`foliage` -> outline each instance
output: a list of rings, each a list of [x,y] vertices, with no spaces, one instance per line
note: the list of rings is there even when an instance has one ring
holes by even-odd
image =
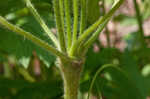
[[[110,99],[146,99],[150,94],[150,72],[149,68],[150,60],[150,48],[146,45],[140,44],[144,40],[134,38],[138,38],[142,28],[138,28],[140,29],[134,33],[130,33],[129,36],[123,37],[127,45],[123,51],[115,47],[105,47],[99,44],[100,51],[96,52],[94,50],[94,46],[90,47],[86,55],[86,59],[84,68],[81,75],[80,84],[80,92],[79,99],[87,99],[87,94],[91,85],[91,83],[95,75],[98,70],[103,68],[104,65],[110,64],[115,65],[115,68],[106,68],[99,73],[93,83],[93,87],[91,91],[91,94],[99,99],[103,98]],[[52,54],[38,46],[29,40],[21,36],[15,34],[10,31],[0,27],[0,99],[42,99],[63,99],[63,83],[61,79],[61,74],[59,71],[58,66],[55,66],[56,57]],[[12,23],[20,27],[36,36],[49,44],[56,46],[51,42],[53,42],[44,32],[36,20],[34,19],[29,10],[23,2],[24,1],[10,0],[0,0],[0,15],[4,16],[8,20]],[[52,0],[31,0],[37,10],[48,26],[50,28],[56,28],[54,27],[60,23],[55,24]],[[101,11],[98,10],[99,8],[98,4],[99,0],[88,0],[86,11],[87,17],[85,29],[92,24],[102,16]],[[134,24],[138,24],[136,22],[140,16],[135,17],[131,17],[123,14],[118,13],[118,15],[114,16],[113,21],[123,23],[130,22]],[[145,19],[149,19],[148,0],[143,0],[141,6],[137,5],[143,12],[142,14],[139,12]],[[87,50],[83,50],[75,56],[80,59]],[[71,13],[71,17],[73,20],[73,13]],[[91,36],[92,38],[92,33],[87,37]],[[114,0],[108,0],[109,2]],[[106,4],[110,6],[110,3]],[[72,11],[73,9],[69,9]]]

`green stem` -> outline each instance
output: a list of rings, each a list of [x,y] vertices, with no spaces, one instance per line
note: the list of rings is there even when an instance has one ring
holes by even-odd
[[[69,50],[71,46],[72,42],[72,36],[71,32],[72,34],[71,27],[71,21],[70,8],[70,0],[64,0],[65,11],[65,15],[66,17],[65,16],[66,20],[67,36],[67,50]]]
[[[37,11],[32,4],[30,0],[25,0],[26,4],[28,8],[35,18],[39,23],[44,30],[54,43],[57,48],[59,44],[57,38],[55,36],[48,27],[44,21],[40,16]]]
[[[80,78],[80,73],[77,73],[73,71],[75,70],[71,70],[74,72],[71,72],[65,73],[64,78],[64,90],[65,94],[64,95],[64,99],[77,99],[79,86]]]
[[[78,25],[78,15],[79,11],[78,10],[79,4],[78,0],[73,0],[73,7],[74,17],[73,30],[73,41],[74,43],[77,39]]]
[[[136,11],[136,16],[139,28],[139,36],[138,36],[140,40],[141,44],[141,45],[145,47],[146,45],[144,38],[144,32],[142,24],[143,26],[142,17],[143,16],[141,16],[139,7],[136,0],[133,0],[135,9]]]
[[[11,66],[8,64],[10,63],[4,62],[4,77],[8,78],[12,78],[13,77],[12,73],[13,75],[12,71],[12,69]]]
[[[62,52],[66,52],[66,48],[65,39],[65,34],[63,30],[65,29],[63,29],[62,18],[61,20],[62,17],[60,13],[60,9],[59,2],[61,1],[57,0],[53,0],[54,10],[55,14],[56,24],[58,35],[59,41],[60,49]]]
[[[105,29],[107,30],[105,30],[106,34],[105,32],[107,41],[107,46],[110,48],[111,47],[109,34],[110,34],[110,32],[107,26],[107,24]],[[107,14],[106,13],[105,4],[105,0],[102,0],[102,3],[103,15]]]
[[[83,63],[82,61],[76,61],[66,62],[62,60],[59,61],[59,66],[62,76],[64,83],[64,99],[77,99],[79,86],[80,79],[80,75],[82,71]]]
[[[112,8],[108,13],[101,18],[96,22],[94,23],[96,24],[94,24],[86,30],[85,31],[79,38],[78,42],[80,43],[81,42],[85,40],[91,33],[92,32],[101,24],[105,22],[107,19],[112,17],[116,10],[120,7],[124,0],[119,0]]]
[[[79,39],[75,42],[74,43],[69,53],[70,56],[74,56],[75,54],[75,52],[78,46],[87,39],[87,38],[91,33],[92,32],[101,24],[105,23],[106,21],[107,20],[112,17],[112,16],[119,7],[120,7],[124,0],[120,0],[116,3],[115,4],[110,11],[96,22],[90,27],[86,30],[85,31],[80,37],[79,35]]]
[[[31,76],[27,70],[27,69],[22,68],[24,67],[19,66],[17,67],[16,67],[18,71],[24,78],[26,80],[30,82],[35,82],[36,80]]]
[[[82,46],[85,48],[89,48],[94,42],[98,37],[99,35],[105,27],[109,21],[111,19],[107,19],[104,23],[100,25],[96,32],[94,33],[93,34],[87,41],[88,42],[84,42],[86,43]]]
[[[105,30],[106,28],[105,33],[106,31],[105,35],[106,33],[107,45],[109,49],[111,46],[110,37],[109,33],[110,35],[110,32],[107,26],[106,26]]]
[[[1,25],[14,32],[15,32],[20,35],[30,40],[34,43],[43,48],[49,52],[57,56],[66,60],[73,60],[71,59],[67,56],[61,52],[59,51],[58,50],[47,43],[40,39],[28,32],[27,32],[20,28],[10,23],[1,16],[0,17],[0,25]]]
[[[81,13],[80,26],[80,36],[82,34],[86,26],[86,0],[81,0]]]
[[[83,54],[87,52],[89,47],[96,41],[99,35],[105,27],[107,23],[108,23],[110,19],[109,19],[107,20],[106,21],[106,22],[100,25],[96,32],[92,34],[94,35],[91,36],[91,38],[89,38],[86,42],[81,44],[81,47],[80,45],[78,52],[80,56],[81,54],[85,55]]]
[[[64,25],[64,0],[59,0],[60,12],[61,20],[63,32],[65,33],[64,28],[65,30]],[[65,35],[65,34],[64,33],[64,35]]]
[[[90,94],[92,91],[93,86],[96,79],[99,74],[104,70],[108,68],[114,68],[120,71],[122,71],[118,68],[114,66],[116,65],[112,64],[108,64],[104,65],[98,69],[96,73],[93,78],[91,83],[90,86],[88,93],[88,95],[87,99],[91,98],[90,97]]]

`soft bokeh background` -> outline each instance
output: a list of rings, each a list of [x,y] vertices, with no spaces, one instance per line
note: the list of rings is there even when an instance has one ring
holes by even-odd
[[[105,99],[149,99],[150,93],[150,37],[150,0],[125,0],[124,4],[121,7],[116,13],[103,32],[102,32],[97,40],[89,50],[87,55],[86,62],[81,78],[80,84],[79,99],[86,99],[87,94],[92,79],[98,69],[102,66],[106,64],[114,64],[122,69],[119,71],[112,68],[106,70],[101,74],[96,79],[92,93],[91,99],[100,99],[100,95]],[[60,74],[58,69],[55,65],[55,57],[49,53],[35,45],[23,37],[19,36],[4,28],[0,27],[0,99],[63,99],[63,85]],[[50,39],[45,35],[43,30],[33,17],[29,11],[24,4],[23,0],[0,0],[0,15],[4,17],[12,23],[32,33],[38,37],[46,41],[51,44]],[[112,5],[115,0],[87,0],[87,27],[94,23],[98,18],[108,12]],[[33,4],[47,24],[51,28],[54,33],[56,33],[54,16],[53,13],[52,0],[32,0]],[[137,3],[137,7],[135,10],[135,3]]]

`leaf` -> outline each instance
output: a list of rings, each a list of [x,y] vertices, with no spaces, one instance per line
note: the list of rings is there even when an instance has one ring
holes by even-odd
[[[132,98],[140,99],[144,99],[149,95],[150,89],[149,85],[150,81],[150,77],[148,76],[146,77],[142,76],[142,75],[138,68],[138,64],[137,64],[135,54],[127,51],[126,51],[122,54],[113,54],[116,55],[117,55],[119,63],[118,65],[120,65],[121,69],[122,72],[109,68],[102,73],[104,74],[99,75],[95,81],[93,90],[93,94],[96,94],[100,92],[98,91],[102,92],[102,95],[107,98],[110,99],[134,99]],[[87,71],[89,72],[93,71],[93,72],[92,75],[88,75],[88,78],[84,80],[83,81],[81,85],[82,91],[86,92],[88,88],[88,87],[85,86],[89,86],[90,82],[90,78],[91,80],[93,76],[93,73],[95,74],[95,69],[93,70],[92,67]],[[110,50],[106,49],[108,50],[103,51],[106,53],[104,55],[102,50],[100,55],[99,53],[97,56],[100,60],[107,59],[107,61],[104,61],[105,64],[105,62],[109,63],[112,61],[108,61],[110,58],[110,60],[112,59],[113,61],[113,57],[107,57],[110,56],[108,55],[113,56]],[[102,57],[103,55],[103,58],[99,58],[100,56]],[[86,71],[86,75],[90,73],[87,73]],[[105,83],[101,83],[104,81],[105,81]],[[99,63],[100,64],[102,63],[98,61]],[[90,59],[92,57],[91,55]],[[92,54],[94,55],[93,52]],[[143,53],[139,54],[140,55]],[[120,59],[121,57],[121,61]],[[98,65],[100,66],[102,65]]]
[[[118,49],[114,48],[105,48],[99,51],[100,52],[95,52],[94,53],[93,48],[90,48],[87,54],[86,62],[85,65],[85,69],[89,69],[89,70],[93,68],[99,67],[101,65],[112,63],[115,61],[113,60],[119,60],[119,56],[121,53]]]
[[[16,0],[1,0],[0,3],[0,15],[6,15],[10,13],[13,13],[21,9],[23,9],[25,4],[24,5],[23,0],[18,0],[20,1]],[[35,0],[32,0],[33,3],[37,9],[43,12],[48,12],[52,11],[52,1],[50,0],[51,1],[47,0],[37,0],[39,1]]]
[[[99,0],[93,0],[95,1],[91,0],[87,0],[87,11],[86,9],[87,13],[87,20],[89,24],[93,24],[95,21],[99,19],[100,15],[100,11],[99,8],[100,10],[99,4]]]
[[[136,60],[135,61],[134,56],[131,52],[125,51],[123,55],[122,56],[120,63],[120,66],[123,72],[124,73],[117,72],[113,70],[109,70],[105,73],[105,77],[109,82],[104,85],[103,94],[109,99],[109,98],[114,99],[134,99],[132,98],[141,99],[146,99],[146,98],[149,94],[150,90],[149,89],[150,78],[146,78],[142,76],[138,68],[138,66]],[[109,92],[105,89],[113,90],[110,92]],[[113,97],[115,98],[112,98]]]
[[[19,62],[26,68],[28,67],[30,61],[30,57],[31,57],[33,52],[36,52],[39,57],[45,64],[45,65],[49,67],[54,61],[55,59],[55,57],[50,54],[52,53],[49,53],[43,49],[38,46],[34,44],[30,41],[22,37],[15,34],[16,33],[10,33],[12,32],[1,28],[0,29],[0,49],[3,50],[9,54],[11,54],[15,55]],[[42,34],[44,33],[41,28],[38,24],[33,17],[27,16],[25,17],[18,19],[20,20],[15,20],[15,21],[17,25],[17,22],[22,20],[25,21],[21,24],[21,28],[25,29],[25,30],[30,32],[42,39],[50,44],[51,44],[51,42],[46,35]],[[49,27],[52,27],[54,22],[53,21],[48,19],[47,15],[45,15],[45,19],[46,17],[49,22],[50,22]]]
[[[0,13],[1,15],[5,15],[9,13],[7,12],[11,12],[18,9],[23,7],[23,4],[21,0],[17,1],[19,0],[1,0],[0,3]]]
[[[145,66],[144,67],[142,70],[142,74],[145,78],[146,77],[150,76],[150,64],[149,64]]]
[[[60,96],[62,94],[61,85],[62,85],[60,81],[43,82],[40,82],[30,83],[26,81],[22,80],[12,80],[1,77],[0,78],[0,96],[11,96],[11,99],[12,99],[12,96],[10,95],[13,95],[14,99],[39,99],[44,98],[49,99],[53,99],[57,96]],[[15,91],[15,93],[13,93],[13,90]],[[13,89],[12,91],[11,89]],[[4,93],[5,92],[7,93]]]
[[[126,71],[130,80],[135,85],[137,89],[140,93],[143,98],[144,99],[146,98],[146,95],[147,97],[150,91],[148,85],[149,87],[148,83],[149,81],[142,76],[138,69],[138,67],[137,63],[131,53],[130,53],[126,51],[124,54],[122,63],[123,69],[124,70]]]

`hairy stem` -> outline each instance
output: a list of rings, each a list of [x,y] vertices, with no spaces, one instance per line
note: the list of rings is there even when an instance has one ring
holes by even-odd
[[[77,39],[78,25],[78,14],[79,10],[78,12],[79,3],[78,0],[73,0],[73,7],[74,17],[73,30],[73,41],[74,43]]]
[[[99,35],[105,27],[109,21],[111,19],[107,19],[104,23],[100,25],[96,32],[94,33],[93,34],[85,43],[83,47],[85,48],[89,48],[94,42],[98,37]]]
[[[82,34],[86,26],[86,0],[81,0],[81,13],[80,26],[80,36]]]
[[[85,31],[79,38],[78,42],[80,43],[81,42],[85,40],[91,33],[92,32],[101,24],[105,22],[107,19],[112,17],[116,10],[120,7],[124,0],[119,0],[112,8],[108,13],[101,18],[96,22],[94,23],[96,24],[94,24],[86,30]]]
[[[33,15],[35,18],[39,23],[43,29],[51,39],[54,43],[56,47],[58,47],[58,43],[59,45],[57,38],[55,36],[48,27],[44,21],[40,16],[32,4],[30,0],[25,0],[26,4],[30,11]]]
[[[73,72],[69,72],[64,74],[64,90],[65,94],[64,95],[64,99],[77,99],[79,86],[80,78],[80,73],[78,72],[74,72],[74,69]]]
[[[112,17],[116,10],[120,7],[124,0],[120,0],[116,3],[115,3],[111,10],[105,15],[96,22],[90,27],[86,30],[85,30],[81,36],[79,36],[78,40],[75,42],[74,42],[72,47],[69,53],[70,56],[74,56],[75,54],[75,52],[78,46],[87,39],[87,38],[91,33],[92,32],[96,29],[97,29],[99,25],[105,23],[106,20]]]
[[[65,12],[65,14],[66,18],[65,16],[66,21],[67,35],[67,50],[69,50],[71,46],[72,42],[72,36],[71,25],[71,21],[70,8],[70,0],[64,0]]]
[[[66,60],[73,60],[71,59],[66,55],[59,51],[58,50],[47,43],[40,39],[28,32],[27,32],[20,28],[10,23],[1,16],[0,17],[0,25],[1,25],[10,30],[17,33],[18,34],[30,40],[34,43],[43,48],[49,52],[55,55],[56,56],[57,56]]]
[[[80,79],[80,75],[82,71],[83,63],[83,61],[76,61],[66,62],[62,60],[59,61],[59,66],[62,76],[64,83],[64,99],[77,99],[79,86]]]
[[[65,30],[64,25],[64,0],[59,0],[60,12],[61,19],[62,27],[64,34],[65,36],[65,32],[64,28]]]
[[[60,48],[62,52],[66,52],[66,47],[65,38],[65,34],[63,30],[65,29],[63,29],[62,18],[61,20],[62,17],[60,13],[60,9],[59,2],[61,1],[57,0],[53,0],[54,9],[56,22],[57,31],[58,35]]]

